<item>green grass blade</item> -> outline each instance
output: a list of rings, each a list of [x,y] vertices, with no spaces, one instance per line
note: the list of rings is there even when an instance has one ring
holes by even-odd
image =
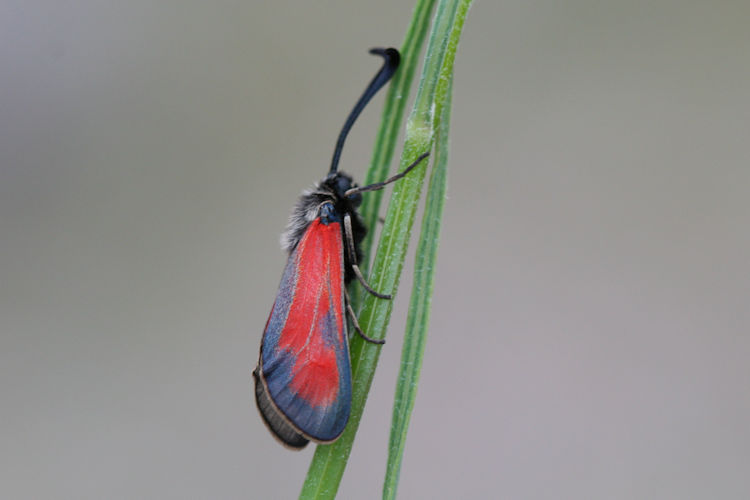
[[[383,113],[383,119],[376,139],[375,150],[366,181],[367,184],[385,179],[388,172],[388,165],[391,161],[402,122],[406,103],[418,62],[418,56],[426,36],[429,16],[435,4],[435,0],[419,0],[417,4],[401,50],[402,56],[401,68],[390,85]],[[348,459],[370,383],[363,392],[359,382],[354,380],[354,400],[349,424],[343,436],[333,445],[319,445],[316,450],[300,495],[300,499],[331,499],[335,497]],[[377,221],[382,192],[378,191],[365,194],[361,211],[369,228],[374,228]],[[369,237],[363,244],[364,253],[368,256],[372,241]],[[360,294],[352,293],[352,299],[356,301]],[[356,361],[352,359],[353,370],[357,369]],[[353,343],[358,341],[359,337],[355,336]],[[362,265],[367,266],[366,258]]]
[[[445,109],[441,121],[444,125],[439,130],[422,225],[415,261],[415,271],[404,342],[402,349],[401,366],[395,393],[388,457],[383,493],[383,499],[395,498],[408,427],[416,396],[429,323],[431,301],[433,289],[435,268],[446,186],[446,173],[448,150],[447,138],[450,109],[448,104]]]
[[[433,158],[433,166],[415,260],[415,273],[408,315],[399,376],[396,388],[389,446],[388,460],[383,490],[383,499],[395,499],[410,417],[414,406],[427,337],[441,223],[446,191],[453,70],[456,50],[471,0],[463,0],[457,5],[434,97],[435,120],[433,126],[437,133]]]
[[[452,65],[457,39],[454,35],[456,16],[460,11],[461,0],[439,2],[435,15],[415,106],[407,122],[406,139],[399,170],[403,170],[423,152],[432,150],[436,112],[441,113],[444,105],[436,103],[436,96],[447,95],[446,81],[441,82],[441,75],[445,75],[446,67],[452,72]],[[366,343],[356,334],[351,341],[351,353],[353,388],[352,408],[349,422],[342,436],[332,445],[318,445],[299,498],[310,499],[334,498],[346,465],[379,357],[381,347]],[[396,294],[427,166],[426,160],[395,185],[369,280],[375,289]],[[367,295],[363,302],[359,322],[365,332],[374,338],[383,338],[392,311],[392,302]],[[384,125],[381,139],[386,142],[395,140],[399,128],[389,129],[394,125]],[[414,19],[425,19],[424,14],[418,3]],[[387,175],[375,172],[369,180],[381,179]],[[372,168],[380,168],[384,164],[375,157]],[[366,215],[374,221],[377,215],[377,209]],[[395,92],[388,96],[400,100],[403,96]],[[414,36],[425,31],[414,28]],[[465,11],[459,22],[462,27]]]
[[[436,145],[421,231],[416,253],[414,278],[401,360],[401,366],[396,388],[389,446],[389,453],[383,492],[383,499],[395,498],[408,427],[416,396],[428,330],[438,246],[446,188],[450,110],[450,86],[436,137]]]

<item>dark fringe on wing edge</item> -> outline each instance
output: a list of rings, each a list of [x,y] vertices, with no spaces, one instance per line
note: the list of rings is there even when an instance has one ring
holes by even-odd
[[[262,379],[262,374],[258,374],[260,367],[253,371],[255,382],[255,396],[258,409],[266,425],[275,437],[283,444],[291,449],[300,450],[306,446],[309,440],[295,430],[279,412],[271,401],[268,395],[266,385]]]

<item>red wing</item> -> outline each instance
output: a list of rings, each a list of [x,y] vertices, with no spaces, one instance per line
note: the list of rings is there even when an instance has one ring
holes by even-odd
[[[277,298],[267,324],[261,350],[260,373],[271,401],[295,429],[305,436],[320,441],[329,441],[338,437],[347,423],[351,401],[351,375],[344,312],[343,281],[343,246],[340,223],[336,222],[325,224],[316,219],[309,226],[287,262]]]

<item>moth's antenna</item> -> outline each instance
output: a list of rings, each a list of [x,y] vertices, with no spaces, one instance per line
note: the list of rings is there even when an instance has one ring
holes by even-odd
[[[339,162],[345,140],[352,126],[366,105],[377,92],[381,88],[388,82],[398,68],[400,61],[400,54],[395,48],[374,48],[369,51],[370,53],[382,56],[385,60],[384,64],[372,80],[350,113],[339,135],[334,152],[329,175],[337,172]]]

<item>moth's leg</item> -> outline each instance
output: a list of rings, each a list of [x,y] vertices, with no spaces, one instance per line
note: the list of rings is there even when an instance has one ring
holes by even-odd
[[[381,345],[385,343],[385,339],[374,339],[366,335],[362,330],[359,325],[355,314],[351,306],[348,292],[347,292],[345,288],[345,296],[346,308],[349,315],[352,321],[353,326],[359,335],[366,341],[375,344]]]
[[[374,290],[367,282],[361,272],[357,263],[356,254],[350,215],[348,213],[344,215],[344,226],[348,253],[351,265],[352,268],[358,280],[369,293],[379,298],[386,299],[390,299],[393,297],[388,294],[382,294]]]

